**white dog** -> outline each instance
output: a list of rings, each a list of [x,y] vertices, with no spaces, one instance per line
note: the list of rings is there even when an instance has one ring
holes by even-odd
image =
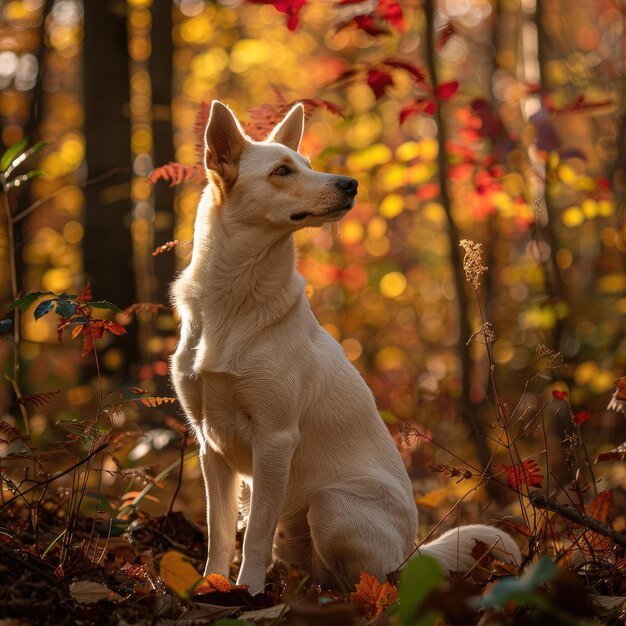
[[[246,138],[236,118],[224,104],[214,101],[206,131],[206,166],[210,181],[198,206],[191,263],[173,284],[173,299],[181,320],[181,338],[171,363],[174,387],[198,439],[207,500],[208,556],[205,573],[227,574],[234,556],[239,484],[243,481],[250,491],[249,512],[238,584],[248,585],[252,594],[264,588],[266,570],[274,558],[310,571],[316,583],[345,591],[353,586],[363,569],[381,578],[398,568],[414,549],[417,532],[417,513],[410,481],[393,440],[380,417],[369,388],[333,338],[320,327],[309,307],[302,278],[296,270],[293,234],[298,229],[340,220],[353,205],[358,181],[348,177],[312,171],[309,162],[298,153],[305,117],[301,104],[294,107],[263,143]],[[452,530],[419,551],[436,557],[445,572],[464,571],[474,563],[471,553],[475,538],[493,547],[500,559],[520,562],[520,551],[509,535],[489,526],[475,525]]]

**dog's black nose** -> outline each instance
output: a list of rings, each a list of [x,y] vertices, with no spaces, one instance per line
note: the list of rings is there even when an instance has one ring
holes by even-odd
[[[337,188],[351,195],[356,195],[358,185],[358,181],[354,179],[349,177],[342,176],[337,178],[336,183]]]

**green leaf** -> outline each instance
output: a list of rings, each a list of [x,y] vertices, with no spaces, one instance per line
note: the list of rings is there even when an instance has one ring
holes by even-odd
[[[91,308],[106,309],[112,310],[119,313],[125,313],[118,306],[110,302],[102,300],[104,301],[97,301],[84,303]]]
[[[494,584],[484,596],[471,599],[470,603],[472,607],[481,609],[490,608],[504,608],[511,601],[543,607],[549,606],[547,600],[536,593],[542,585],[553,580],[558,575],[558,566],[551,560],[544,557],[519,576],[503,579]]]
[[[23,311],[39,299],[44,296],[51,295],[55,296],[58,295],[50,291],[43,292],[31,292],[19,299],[10,304],[8,311],[13,310],[17,308]]]
[[[38,304],[34,312],[35,321],[49,313],[53,309],[55,305],[58,301],[57,299],[48,299],[50,300],[45,300]]]
[[[23,138],[22,140],[6,149],[0,158],[0,170],[4,173],[7,169],[22,152],[28,143],[28,138]]]
[[[48,142],[40,141],[30,148],[12,160],[12,161],[6,168],[5,173],[5,177],[8,177],[11,173],[16,168],[23,162],[33,154],[48,144]]]
[[[95,500],[94,506],[96,507],[97,511],[101,511],[109,513],[111,515],[115,515],[115,510],[112,506],[109,501],[104,495],[97,492],[88,492],[90,493],[85,493],[84,497],[90,499]]]
[[[392,611],[398,618],[401,626],[432,626],[435,622],[438,615],[434,612],[430,612],[422,617],[417,623],[414,619],[416,612],[430,594],[444,583],[444,578],[435,559],[429,556],[423,555],[410,559],[406,566],[401,572],[398,590],[399,602],[393,607]]]

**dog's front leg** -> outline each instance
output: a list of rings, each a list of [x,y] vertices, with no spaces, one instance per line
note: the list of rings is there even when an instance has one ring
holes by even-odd
[[[235,555],[235,545],[239,476],[225,461],[222,456],[210,448],[204,441],[200,446],[199,455],[204,480],[207,503],[207,519],[208,553],[205,571],[205,575],[216,573],[228,577],[231,564]]]
[[[243,546],[243,560],[237,583],[241,585],[248,585],[250,593],[256,593],[264,588],[266,571],[272,559],[273,540],[279,516],[285,500],[292,456],[298,441],[297,434],[283,430],[253,444],[253,473],[249,519]]]

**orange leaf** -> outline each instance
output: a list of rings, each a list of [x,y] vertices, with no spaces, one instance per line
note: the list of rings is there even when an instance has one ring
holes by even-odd
[[[522,485],[541,487],[543,480],[543,476],[537,462],[531,459],[525,459],[522,463],[511,466],[500,464],[496,465],[497,469],[505,472],[507,484],[513,489],[518,490]]]
[[[119,336],[127,333],[126,329],[121,325],[115,322],[111,321],[104,321],[104,329],[112,333]]]
[[[201,583],[193,590],[193,595],[198,595],[216,592],[227,593],[231,591],[231,585],[229,580],[223,576],[218,574],[209,574],[203,578]]]
[[[359,583],[356,586],[356,591],[350,594],[350,600],[355,604],[364,609],[366,614],[369,619],[373,618],[379,615],[387,608],[396,602],[398,595],[396,586],[386,582],[382,584],[373,576],[363,571],[361,574]]]
[[[72,338],[76,338],[83,330],[84,326],[82,325],[78,325],[74,327],[71,332],[71,336]]]
[[[602,522],[607,522],[607,519],[610,505],[612,501],[612,491],[603,491],[594,497],[593,501],[586,507],[588,515]]]

